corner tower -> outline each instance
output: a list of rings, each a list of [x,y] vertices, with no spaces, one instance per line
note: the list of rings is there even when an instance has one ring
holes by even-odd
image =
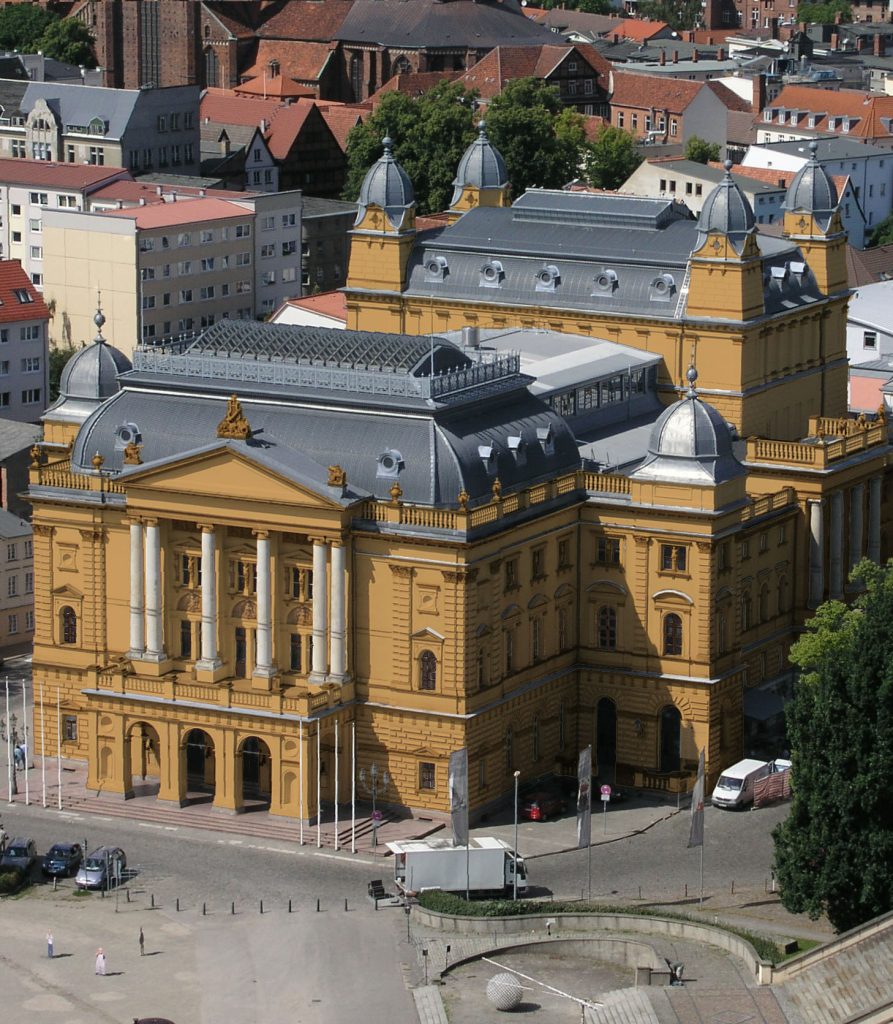
[[[347,289],[372,290],[387,293],[399,293],[403,290],[408,259],[416,238],[414,190],[410,179],[394,158],[391,139],[386,136],[383,140],[383,154],[367,173],[357,200],[358,210],[351,236],[351,247],[348,272]]]
[[[725,161],[725,179],[707,196],[698,221],[698,234],[689,265],[690,278],[687,313],[691,317],[706,317],[736,321],[745,321],[764,314],[764,303],[761,254],[756,239],[755,217],[748,200],[731,176],[731,161]]]
[[[827,295],[834,295],[848,290],[848,278],[846,264],[846,236],[839,214],[839,199],[836,186],[817,159],[817,143],[813,141],[809,144],[810,158],[792,180],[785,197],[783,229],[784,235],[798,244],[822,292]]]
[[[477,139],[468,147],[459,163],[454,183],[454,190],[449,211],[451,224],[468,210],[477,207],[504,207],[509,205],[509,185],[506,165],[500,152],[490,142],[486,132],[484,120],[478,124],[479,132]]]

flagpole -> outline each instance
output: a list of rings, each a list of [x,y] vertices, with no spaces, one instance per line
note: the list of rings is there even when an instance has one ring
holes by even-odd
[[[62,777],[61,754],[61,697],[59,688],[57,688],[57,773],[58,803],[58,809],[62,810]]]
[[[351,852],[356,854],[356,724],[355,719],[351,723],[351,741],[352,753],[351,776]]]
[[[704,891],[704,845],[702,841],[700,848],[700,894],[699,905],[703,905]]]
[[[300,845],[304,846],[304,784],[303,731],[303,720],[299,720],[299,837]]]
[[[11,742],[11,734],[12,732],[10,723],[9,696],[8,677],[6,677],[5,682],[6,714],[6,737],[7,741],[8,779],[8,803],[12,804],[13,776],[14,766]]]
[[[590,788],[590,806],[589,810],[590,818],[590,831],[589,840],[587,844],[588,856],[588,901],[591,902],[592,894],[592,852],[591,829],[591,786]],[[591,772],[592,745],[588,744]]]
[[[335,738],[334,767],[335,776],[334,779],[334,826],[335,832],[334,845],[335,851],[339,850],[339,837],[338,828],[339,820],[338,816],[339,786],[339,723],[336,717],[335,726]]]
[[[28,768],[28,761],[30,753],[27,711],[27,682],[23,679],[22,699],[23,713],[23,725],[24,747],[25,755],[23,772],[25,784],[25,806],[30,805],[29,779]]]
[[[41,720],[41,770],[42,792],[42,805],[45,809],[47,805],[46,774],[45,735],[45,717],[44,694],[43,684],[41,681],[40,686]]]
[[[317,746],[316,756],[317,770],[317,823],[316,828],[317,848],[321,848],[321,744],[321,721],[318,719],[316,732]]]

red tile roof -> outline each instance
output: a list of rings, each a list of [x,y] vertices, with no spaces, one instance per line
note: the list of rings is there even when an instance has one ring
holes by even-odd
[[[285,301],[285,305],[308,310],[346,322],[346,295],[339,291],[329,291],[310,296],[289,299]]]
[[[368,98],[374,109],[386,93],[399,92],[407,96],[416,97],[422,95],[435,87],[440,81],[450,81],[458,77],[458,73],[453,71],[439,71],[435,72],[413,72],[394,75]]]
[[[732,170],[733,175],[739,175],[758,180],[771,185],[787,188],[797,172],[793,170],[784,170],[773,168],[765,168],[735,165]],[[848,175],[831,175],[839,196],[843,195],[849,185],[850,179]],[[715,161],[711,161],[709,166],[722,170],[725,164]]]
[[[705,84],[721,100],[728,110],[743,112],[753,112],[753,107],[752,103],[744,99],[732,90],[721,83],[713,80],[708,80]]]
[[[269,66],[270,61],[278,61],[280,75],[303,82],[317,82],[334,53],[334,44],[319,42],[310,42],[299,40],[283,40],[259,39],[254,65],[244,72],[245,77],[262,77],[265,70],[270,81]]]
[[[203,122],[207,120],[213,123],[226,124],[234,124],[253,127],[259,125],[261,120],[271,121],[275,113],[284,106],[281,99],[262,99],[237,96],[233,90],[210,88],[203,93],[200,104],[200,117]]]
[[[327,42],[334,38],[353,6],[353,0],[290,0],[280,11],[272,15],[258,31],[258,36],[262,38],[317,40]]]
[[[660,21],[646,21],[630,18],[621,20],[618,24],[610,29],[610,35],[618,35],[624,38],[641,42],[647,41],[669,28],[668,24]]]
[[[265,137],[271,154],[275,160],[284,160],[292,148],[307,119],[317,113],[314,101],[309,99],[299,99],[289,106],[278,111]]]
[[[467,88],[477,89],[483,99],[491,99],[502,91],[507,82],[527,77],[546,79],[570,53],[574,51],[591,66],[596,75],[602,75],[606,82],[611,69],[610,65],[594,47],[585,45],[497,46],[456,80]]]
[[[346,152],[349,133],[351,129],[368,117],[371,112],[368,106],[345,105],[328,103],[330,104],[317,104],[319,110],[339,144],[342,150]]]
[[[766,105],[766,109],[783,108],[787,111],[797,110],[804,114],[811,113],[823,115],[815,122],[814,130],[843,134],[840,121],[834,129],[829,128],[828,117],[850,117],[851,123],[847,136],[867,140],[877,138],[889,138],[893,133],[890,129],[890,120],[893,116],[893,97],[860,90],[845,90],[833,91],[790,85],[785,87],[777,97]],[[763,122],[762,113],[758,113],[755,120],[758,124]],[[806,124],[805,117],[797,126],[802,127]]]
[[[49,319],[50,313],[41,295],[36,289],[18,260],[1,260],[0,265],[0,322],[5,323],[36,319]],[[23,303],[15,294],[15,290],[25,290],[33,301]]]
[[[63,189],[81,190],[120,176],[132,181],[131,173],[124,168],[15,159],[0,159],[0,181],[9,184],[47,186]]]
[[[315,96],[314,90],[308,86],[299,84],[290,77],[281,75],[271,78],[267,74],[245,80],[232,90],[239,96],[259,97],[263,99],[276,98],[283,99],[306,98]]]
[[[218,5],[211,4],[206,6],[211,17],[215,18],[228,33],[238,39],[249,39],[253,38],[254,34],[253,30],[249,27],[230,16],[230,14],[224,10],[222,5]]]
[[[248,218],[252,216],[251,211],[234,203],[215,198],[198,198],[184,201],[133,207],[117,210],[103,211],[101,215],[135,220],[137,227],[142,230],[225,219]]]
[[[666,79],[652,75],[614,70],[613,74],[614,91],[611,100],[613,106],[663,110],[673,113],[681,114],[708,83],[677,79]]]

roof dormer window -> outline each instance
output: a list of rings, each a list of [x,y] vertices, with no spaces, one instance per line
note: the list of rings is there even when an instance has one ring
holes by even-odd
[[[616,272],[611,269],[604,269],[595,276],[593,294],[602,295],[611,295],[617,288],[617,284],[618,280]]]
[[[505,276],[503,266],[499,260],[492,259],[485,262],[480,269],[480,274],[479,283],[481,287],[485,287],[496,288],[500,287]]]
[[[495,446],[491,444],[478,445],[478,454],[482,461],[485,469],[488,475],[495,475],[497,468],[497,459]]]
[[[14,293],[18,301],[23,304],[34,303],[34,298],[26,289],[20,288],[14,289]]]
[[[536,291],[541,292],[554,292],[557,286],[560,282],[560,273],[557,267],[551,264],[545,266],[538,271],[536,275]]]
[[[424,264],[425,278],[425,282],[442,282],[446,277],[448,273],[448,263],[446,257],[439,255],[427,257]]]
[[[544,427],[538,427],[536,431],[537,433],[537,439],[544,453],[548,456],[554,455],[554,437],[551,425]]]
[[[522,436],[508,436],[507,442],[508,450],[513,457],[517,465],[522,466],[526,463],[526,445]]]

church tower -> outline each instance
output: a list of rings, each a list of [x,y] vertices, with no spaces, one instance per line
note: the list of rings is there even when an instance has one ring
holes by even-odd
[[[839,198],[834,183],[816,158],[817,143],[813,140],[809,145],[811,152],[810,159],[798,172],[790,183],[785,199],[783,229],[784,235],[798,244],[823,293],[830,296],[845,292],[849,286],[846,264],[846,238],[838,208]]]
[[[509,184],[506,166],[502,155],[490,142],[485,129],[485,121],[479,123],[479,136],[468,148],[460,161],[454,181],[454,190],[449,211],[451,224],[468,210],[477,207],[504,207],[509,205]]]
[[[391,138],[384,137],[382,156],[368,171],[361,187],[357,202],[358,210],[351,236],[351,247],[346,290],[371,290],[386,293],[400,293],[404,288],[408,260],[416,238],[414,190],[410,179],[394,158]],[[399,317],[392,328],[383,325],[380,329],[400,330]]]
[[[754,212],[746,197],[731,176],[731,161],[726,161],[724,179],[706,199],[699,218],[697,241],[691,255],[687,315],[691,317],[706,317],[743,322],[764,314],[762,257],[757,243]]]

